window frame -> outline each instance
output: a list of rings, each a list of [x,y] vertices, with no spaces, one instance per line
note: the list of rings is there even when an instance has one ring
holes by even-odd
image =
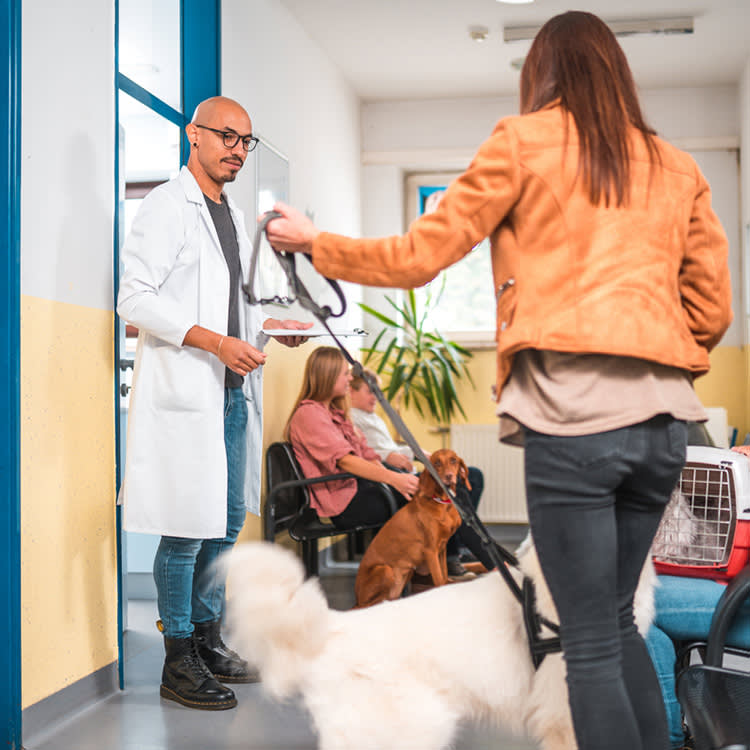
[[[405,174],[404,217],[404,224],[407,228],[414,220],[420,216],[419,193],[422,187],[431,188],[447,187],[451,182],[462,174],[463,170],[411,173]],[[495,337],[496,335],[494,310],[490,327],[485,330],[441,330],[441,334],[447,338],[473,351],[489,349],[494,349],[496,345]]]

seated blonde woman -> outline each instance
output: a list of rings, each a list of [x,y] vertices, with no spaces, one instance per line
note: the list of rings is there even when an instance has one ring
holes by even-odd
[[[391,514],[378,483],[384,482],[392,487],[398,504],[403,506],[415,493],[418,483],[417,476],[388,469],[348,418],[348,396],[351,377],[348,365],[341,352],[334,347],[320,347],[312,352],[306,363],[302,387],[287,424],[286,433],[304,475],[310,478],[341,472],[349,472],[357,477],[323,483],[311,487],[311,503],[320,517],[328,517],[336,527],[346,528],[361,523],[373,524],[386,521]]]

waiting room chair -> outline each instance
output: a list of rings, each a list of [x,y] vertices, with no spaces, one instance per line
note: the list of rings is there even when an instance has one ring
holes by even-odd
[[[304,478],[290,443],[286,442],[275,442],[268,447],[265,458],[266,466],[267,493],[263,511],[263,532],[265,540],[274,542],[278,533],[286,530],[291,538],[300,543],[303,562],[308,576],[318,575],[318,539],[336,536],[347,536],[349,541],[363,530],[378,529],[382,524],[362,524],[345,529],[338,528],[329,522],[322,521],[310,503],[311,496],[310,487],[323,482],[354,477],[348,473],[341,473],[314,478]],[[384,498],[391,510],[391,516],[399,507],[389,486],[381,483]]]
[[[725,646],[727,633],[741,605],[750,594],[750,567],[746,567],[731,580],[717,604],[706,643],[690,644],[684,648],[679,661],[690,662],[690,652],[696,650],[703,657],[703,663],[689,664],[681,670],[677,678],[677,694],[697,750],[750,750],[750,669],[724,667],[724,654],[732,654],[745,660],[738,659],[737,664],[747,664],[750,659],[750,652]]]

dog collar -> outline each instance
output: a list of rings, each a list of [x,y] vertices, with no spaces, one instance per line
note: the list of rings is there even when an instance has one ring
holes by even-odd
[[[433,496],[432,499],[437,502],[443,504],[451,504],[451,500],[449,499],[445,500],[438,496]]]

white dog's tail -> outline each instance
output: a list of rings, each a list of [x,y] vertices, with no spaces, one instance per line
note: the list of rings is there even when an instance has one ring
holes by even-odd
[[[282,698],[296,690],[303,679],[308,665],[322,650],[328,636],[329,607],[317,579],[306,580],[303,566],[294,554],[278,545],[262,542],[238,544],[232,552],[222,558],[219,563],[227,575],[227,610],[225,619],[233,646],[260,671],[264,685],[275,697]]]

